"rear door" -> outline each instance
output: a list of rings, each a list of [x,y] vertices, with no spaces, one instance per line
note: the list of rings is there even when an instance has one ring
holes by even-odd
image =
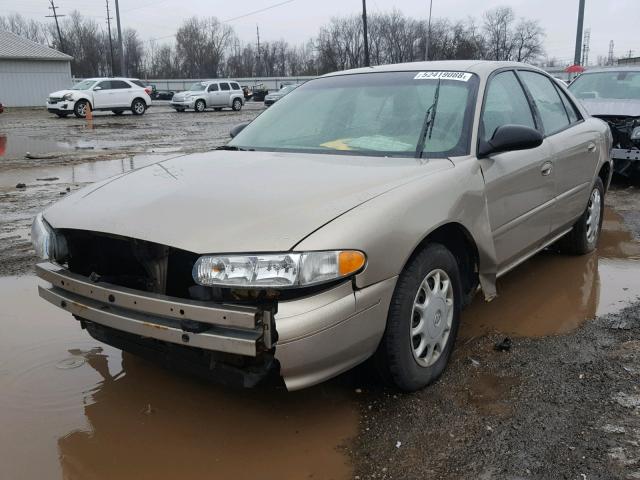
[[[587,204],[590,188],[598,163],[597,135],[586,121],[584,122],[579,112],[565,93],[548,77],[540,73],[529,71],[519,71],[518,74],[533,98],[533,102],[540,116],[545,135],[553,150],[554,155],[553,164],[555,186],[557,199],[554,209],[552,229],[555,233],[567,228],[582,214]]]
[[[103,80],[97,84],[94,88],[93,93],[93,108],[96,109],[105,108],[109,108],[113,106],[113,99],[114,93],[112,89],[111,82],[110,80]],[[97,86],[99,88],[96,90]]]
[[[555,192],[554,180],[547,171],[553,153],[548,141],[544,141],[542,145],[533,149],[500,153],[479,160],[485,180],[485,189],[490,220],[498,263],[500,272],[506,270],[526,255],[542,246],[549,236],[551,225],[551,216]],[[488,141],[499,126],[511,124],[539,128],[538,121],[523,88],[514,71],[508,70],[497,73],[488,80],[481,116],[479,138],[483,141]]]
[[[112,80],[111,82],[113,106],[120,107],[130,107],[133,100],[134,94],[134,90],[132,86],[127,82],[122,80]]]

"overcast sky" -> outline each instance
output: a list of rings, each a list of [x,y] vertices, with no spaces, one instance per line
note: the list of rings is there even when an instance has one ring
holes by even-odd
[[[315,35],[319,27],[332,17],[361,12],[362,0],[293,0],[286,4],[240,18],[235,18],[280,3],[285,0],[119,0],[123,27],[135,27],[144,40],[167,37],[174,34],[182,19],[191,16],[215,16],[233,26],[242,41],[255,41],[256,25],[260,27],[261,41],[284,39],[292,43],[299,43]],[[516,15],[539,20],[546,33],[545,47],[548,55],[568,63],[573,57],[576,27],[578,0],[433,0],[433,16],[454,19],[464,19],[469,16],[480,18],[483,12],[495,6],[508,5],[515,10]],[[615,42],[615,56],[627,56],[630,49],[634,51],[634,56],[640,56],[640,37],[638,23],[640,19],[640,0],[586,0],[585,28],[591,28],[591,40],[590,61],[595,63],[598,55],[607,55],[610,39]],[[427,18],[429,0],[366,0],[369,12],[384,12],[395,8],[414,18]],[[0,15],[17,12],[29,17],[44,20],[44,15],[48,14],[48,0],[0,0]],[[105,21],[105,0],[55,0],[61,14],[77,9],[101,23]],[[170,37],[159,41],[173,41]],[[115,0],[109,0],[112,8]]]

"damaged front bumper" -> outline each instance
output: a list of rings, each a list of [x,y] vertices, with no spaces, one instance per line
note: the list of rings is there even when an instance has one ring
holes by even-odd
[[[388,307],[397,277],[355,291],[351,282],[345,282],[326,291],[298,299],[281,301],[274,307],[242,306],[183,299],[112,285],[73,273],[53,263],[45,262],[36,266],[38,276],[51,284],[39,287],[40,296],[51,303],[71,313],[79,319],[141,339],[152,339],[211,352],[255,358],[264,355],[274,355],[280,366],[280,373],[288,389],[294,390],[307,387],[333,377],[365,360],[375,351],[384,331]]]

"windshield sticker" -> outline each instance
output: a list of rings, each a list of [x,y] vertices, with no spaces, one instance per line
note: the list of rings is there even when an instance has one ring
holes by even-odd
[[[452,80],[462,81],[467,82],[472,76],[472,74],[467,72],[439,71],[427,71],[425,72],[420,72],[413,78],[416,80],[429,80],[433,79]]]

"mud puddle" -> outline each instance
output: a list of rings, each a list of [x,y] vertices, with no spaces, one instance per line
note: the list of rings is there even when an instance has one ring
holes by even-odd
[[[22,158],[28,153],[36,155],[94,150],[102,150],[120,145],[115,142],[97,142],[90,140],[79,139],[75,141],[66,139],[62,140],[47,138],[43,138],[40,136],[26,136],[10,133],[0,134],[4,138],[0,142],[4,145],[0,150],[0,159],[5,158]]]
[[[464,339],[491,333],[519,336],[541,336],[567,333],[579,327],[583,322],[596,316],[617,311],[630,301],[640,296],[640,245],[624,227],[620,215],[611,209],[606,209],[601,237],[596,252],[585,256],[568,256],[549,251],[537,255],[502,278],[498,282],[499,297],[487,304],[478,295],[473,303],[463,314],[460,336]]]
[[[90,338],[70,316],[37,298],[35,277],[0,277],[0,297],[4,306],[0,320],[0,478],[130,479],[203,479],[294,479],[311,478],[334,479],[351,478],[353,473],[341,446],[357,433],[358,418],[352,389],[333,382],[306,391],[289,393],[278,390],[239,391],[212,385],[166,371],[157,366],[102,344]]]
[[[71,184],[90,183],[103,180],[116,175],[120,174],[180,155],[179,153],[151,153],[136,155],[120,159],[95,161],[71,165],[40,167],[25,169],[20,168],[3,171],[0,177],[0,188],[12,188],[19,183],[24,183],[28,186],[55,183]]]

